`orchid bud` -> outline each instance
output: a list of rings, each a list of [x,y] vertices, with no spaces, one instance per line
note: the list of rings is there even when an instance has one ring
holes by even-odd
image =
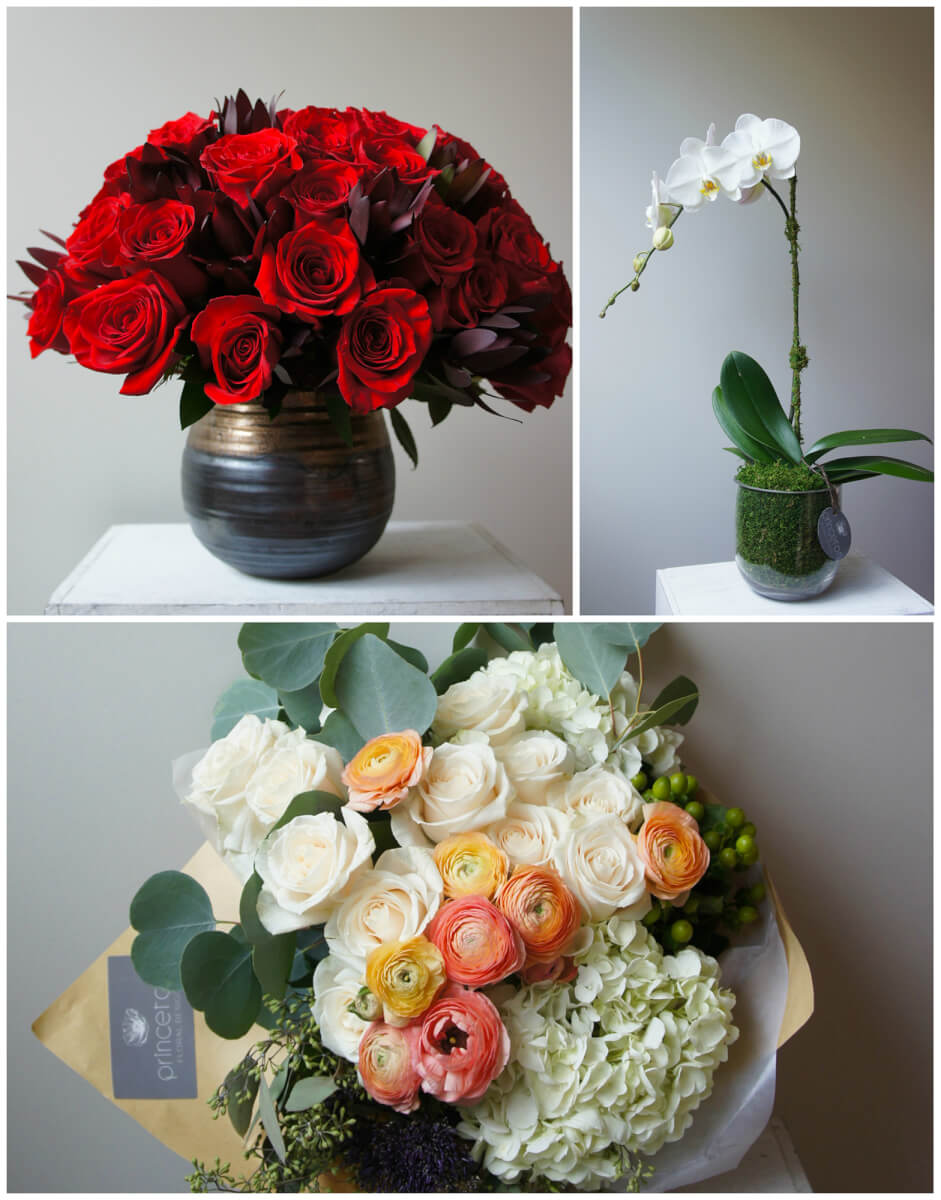
[[[640,285],[638,280],[634,279],[630,285],[630,290],[635,293],[639,288]]]
[[[671,228],[667,226],[660,226],[654,233],[652,241],[655,249],[660,250],[667,250],[674,244],[674,236]]]
[[[379,998],[365,986],[360,989],[356,997],[348,1007],[351,1012],[365,1021],[371,1022],[381,1020],[383,1011]]]
[[[632,259],[632,268],[635,274],[641,272],[646,260],[646,255],[643,253],[639,253]]]

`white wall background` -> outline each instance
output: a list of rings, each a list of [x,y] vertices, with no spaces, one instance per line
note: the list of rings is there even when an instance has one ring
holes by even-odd
[[[672,624],[654,636],[644,657],[650,697],[680,670],[697,681],[704,697],[687,734],[686,763],[715,795],[743,806],[757,824],[763,853],[813,968],[817,1013],[779,1055],[777,1112],[785,1119],[816,1191],[928,1191],[931,1185],[931,627],[911,624]],[[185,863],[202,839],[170,790],[170,760],[207,742],[212,706],[219,692],[241,673],[234,623],[44,623],[9,627],[8,973],[9,1191],[184,1191],[185,1165],[53,1057],[30,1033],[30,1024],[126,926],[129,899],[149,874]],[[453,624],[397,624],[394,638],[423,648],[433,667],[447,652]]]
[[[625,293],[602,322],[596,317],[607,297],[630,278],[632,256],[650,245],[644,218],[652,169],[664,176],[686,135],[701,137],[712,120],[721,138],[742,111],[786,119],[802,134],[798,197],[802,252],[801,329],[811,362],[803,374],[804,428],[809,439],[849,428],[897,426],[932,434],[932,179],[932,12],[931,8],[707,8],[582,8],[581,43],[581,239],[582,612],[594,613],[650,612],[656,568],[732,559],[735,461],[712,414],[711,394],[727,351],[742,349],[763,364],[783,398],[790,395],[790,276],[782,213],[770,196],[742,209],[724,199],[679,219],[674,248],[651,261],[637,294]],[[843,498],[858,550],[869,554],[925,596],[932,598],[932,486],[895,479],[874,479],[847,485]],[[894,454],[930,465],[929,445],[895,446]]]
[[[150,129],[186,111],[209,112],[214,98],[242,87],[254,98],[285,90],[284,104],[371,107],[417,123],[436,123],[470,140],[497,167],[571,276],[571,12],[567,9],[227,8],[12,9],[8,14],[8,140],[8,291],[20,291],[24,279],[15,263],[29,245],[43,244],[37,226],[66,236],[78,212],[96,192],[105,166],[141,141]],[[179,383],[169,384],[145,398],[119,396],[120,377],[97,375],[51,352],[30,363],[22,305],[8,305],[9,612],[40,613],[52,591],[111,523],[184,521],[178,476],[184,438],[178,426]],[[416,472],[395,443],[398,477],[394,519],[452,519],[480,521],[569,601],[571,596],[571,390],[550,411],[537,411],[518,425],[475,410],[454,411],[444,425],[432,431],[422,406],[405,405],[422,459]]]

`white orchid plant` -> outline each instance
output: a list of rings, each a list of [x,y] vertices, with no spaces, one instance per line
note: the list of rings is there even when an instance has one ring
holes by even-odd
[[[682,141],[679,154],[663,180],[653,171],[650,204],[646,209],[646,223],[651,232],[651,247],[633,256],[633,278],[611,295],[600,314],[602,318],[623,292],[639,290],[641,277],[655,254],[667,251],[675,244],[674,226],[684,211],[697,211],[722,195],[741,205],[755,201],[768,192],[782,210],[791,264],[793,312],[793,330],[788,362],[792,372],[790,411],[786,415],[770,380],[759,364],[741,351],[732,351],[724,360],[712,400],[717,421],[734,445],[726,448],[749,464],[768,466],[791,465],[804,473],[814,471],[829,486],[883,474],[925,481],[933,479],[932,472],[916,464],[883,455],[852,456],[821,463],[820,458],[835,448],[931,439],[913,430],[881,428],[843,431],[822,437],[804,449],[801,425],[801,373],[810,362],[799,329],[799,224],[797,218],[797,162],[801,147],[799,131],[783,120],[746,113],[739,117],[733,130],[717,143],[715,123],[710,125],[704,139],[689,137]],[[786,181],[788,185],[787,202],[778,189]]]

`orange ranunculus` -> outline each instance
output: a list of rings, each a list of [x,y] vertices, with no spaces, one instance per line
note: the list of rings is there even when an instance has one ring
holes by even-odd
[[[661,900],[670,902],[677,906],[684,904],[690,891],[704,876],[710,864],[710,851],[700,835],[696,820],[679,806],[667,801],[645,804],[643,810],[644,822],[637,836],[637,846],[651,893]]]
[[[436,845],[434,853],[434,860],[443,881],[445,896],[452,899],[464,896],[477,895],[491,898],[508,878],[509,862],[507,855],[484,834],[477,832],[466,832],[451,835]]]
[[[480,988],[500,981],[522,968],[526,958],[526,951],[522,940],[501,911],[483,896],[466,896],[446,903],[440,909],[424,933],[441,951],[448,979],[475,988]]]
[[[374,1100],[406,1114],[418,1109],[421,1078],[416,1070],[418,1027],[398,1028],[379,1021],[370,1025],[360,1042],[358,1063],[360,1076],[365,1089]]]
[[[387,1023],[402,1027],[421,1015],[429,1006],[447,982],[443,957],[438,948],[422,935],[402,941],[383,943],[369,954],[366,963],[366,984],[383,1005],[384,1018]]]
[[[523,940],[527,953],[527,964],[552,962],[564,954],[581,922],[581,911],[577,900],[553,868],[546,866],[528,866],[517,868],[497,895],[496,903]]]
[[[418,784],[430,763],[433,753],[431,747],[423,747],[420,735],[414,729],[381,735],[370,740],[360,749],[344,770],[342,779],[349,791],[349,806],[358,812],[369,812],[380,808],[391,809],[407,796],[409,789]]]

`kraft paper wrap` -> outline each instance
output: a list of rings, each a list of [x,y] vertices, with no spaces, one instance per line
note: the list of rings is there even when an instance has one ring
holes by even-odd
[[[225,1116],[215,1120],[206,1101],[253,1043],[266,1036],[259,1027],[238,1041],[226,1041],[209,1032],[200,1013],[194,1013],[198,1098],[177,1100],[141,1100],[115,1099],[112,1089],[108,1005],[107,958],[129,954],[135,934],[130,927],[33,1023],[33,1031],[45,1046],[161,1142],[188,1161],[197,1159],[211,1163],[217,1158],[230,1163],[237,1175],[243,1159],[243,1143]],[[788,992],[778,1042],[779,1048],[803,1026],[813,1013],[813,985],[807,957],[789,924],[769,878],[768,883],[788,964]],[[241,885],[208,842],[181,868],[205,887],[217,914],[237,913]],[[330,1182],[335,1191],[352,1190],[335,1176]]]

